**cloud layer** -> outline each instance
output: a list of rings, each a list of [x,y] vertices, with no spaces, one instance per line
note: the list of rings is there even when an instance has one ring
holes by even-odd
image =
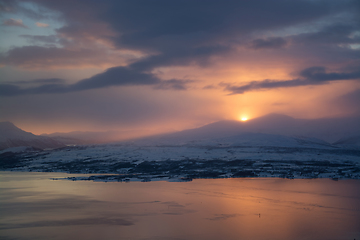
[[[84,79],[73,84],[65,84],[63,79],[40,79],[32,80],[31,83],[40,83],[40,86],[24,88],[18,86],[25,82],[18,82],[18,85],[12,84],[0,84],[0,96],[11,96],[27,94],[41,94],[64,93],[103,88],[114,86],[125,86],[148,85],[152,86],[157,89],[187,90],[186,84],[192,81],[175,79],[167,80],[162,80],[150,73],[143,73],[124,67],[116,67],[105,70],[105,72],[98,74],[86,79]]]
[[[308,51],[319,44],[337,49],[338,55],[353,54],[349,58],[356,59],[360,56],[358,50],[351,51],[340,44],[360,44],[358,6],[357,1],[288,1],[282,0],[272,1],[258,0],[249,2],[237,1],[228,1],[224,3],[217,0],[204,1],[174,1],[158,0],[151,3],[143,0],[131,1],[105,1],[102,5],[94,1],[76,1],[76,9],[70,1],[60,4],[55,0],[46,1],[38,0],[33,2],[61,13],[67,24],[58,30],[55,36],[39,36],[23,35],[34,43],[46,42],[58,45],[49,46],[30,45],[9,50],[0,59],[0,63],[4,65],[34,67],[63,65],[66,61],[69,65],[96,64],[96,55],[101,56],[106,44],[119,50],[138,51],[145,57],[135,60],[126,68],[121,67],[108,69],[101,75],[82,80],[72,86],[42,86],[41,89],[53,89],[48,91],[61,92],[89,89],[108,86],[151,84],[157,81],[150,72],[160,67],[184,66],[195,65],[202,67],[210,66],[214,57],[225,56],[242,46],[248,46],[254,50],[280,49],[288,46],[295,52],[304,49],[303,44],[309,44]],[[232,91],[233,93],[257,89],[318,84],[315,79],[304,76],[305,80],[297,79],[281,81],[262,80],[239,87],[239,91]],[[260,33],[265,34],[269,31],[277,31],[288,28],[294,28],[284,36],[255,38]],[[40,89],[24,89],[16,93],[40,93]],[[13,19],[8,21],[8,25],[21,26],[22,22]],[[332,80],[331,76],[317,73],[317,77],[331,78],[321,82],[322,84]],[[319,27],[311,29],[303,27],[315,22]],[[350,17],[335,17],[346,14]],[[332,77],[341,80],[341,75]],[[322,52],[314,53],[321,57]],[[38,21],[42,28],[46,26]],[[334,52],[334,58],[339,58]],[[101,41],[102,47],[97,46]],[[17,9],[13,5],[10,9]],[[95,46],[91,50],[88,46]]]
[[[326,84],[332,81],[356,80],[360,80],[360,71],[348,72],[336,72],[326,73],[325,67],[310,67],[300,72],[300,78],[288,80],[279,81],[275,80],[270,80],[266,79],[261,81],[253,81],[245,85],[240,86],[236,86],[229,84],[220,84],[225,86],[225,90],[231,92],[231,94],[242,94],[249,91],[259,90],[263,90],[277,88],[294,87],[312,85],[317,85]]]
[[[3,25],[6,26],[14,26],[16,27],[29,28],[25,25],[24,25],[22,20],[20,19],[15,19],[12,18],[4,20]]]

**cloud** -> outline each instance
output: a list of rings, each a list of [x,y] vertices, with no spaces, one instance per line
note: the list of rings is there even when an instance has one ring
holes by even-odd
[[[25,25],[24,25],[22,20],[21,19],[17,19],[9,18],[11,19],[4,20],[3,25],[6,26],[14,26],[16,27],[29,28]]]
[[[338,72],[326,73],[326,69],[323,67],[311,67],[301,71],[299,75],[303,78],[279,81],[280,80],[272,80],[266,79],[262,81],[253,81],[247,84],[240,86],[236,86],[229,84],[223,83],[219,86],[223,86],[225,91],[229,91],[231,95],[232,94],[242,94],[246,92],[258,90],[265,90],[279,88],[292,87],[312,85],[317,85],[329,83],[329,82],[338,80],[342,81],[347,80],[360,80],[360,71],[348,72],[346,73],[342,72]]]
[[[360,35],[353,34],[358,30],[360,26],[360,22],[347,22],[345,23],[336,23],[332,25],[324,27],[318,31],[314,32],[298,34],[299,35],[292,36],[292,42],[300,44],[318,44],[322,45],[335,44],[343,44],[360,43]]]
[[[286,46],[287,42],[284,38],[278,37],[275,38],[259,39],[257,39],[253,40],[251,44],[251,48],[256,49],[274,49],[281,48],[285,46]]]
[[[59,38],[55,35],[36,35],[22,34],[24,35],[20,35],[20,37],[24,38],[29,41],[29,42],[34,44],[35,43],[41,42],[46,43],[54,44],[59,42]]]
[[[212,85],[214,84],[209,84],[211,85],[207,85],[202,88],[202,89],[207,90],[213,89],[217,89],[219,87]]]
[[[34,23],[36,24],[36,26],[44,28],[49,27],[49,24],[38,22]]]
[[[67,85],[63,79],[40,79],[29,81],[29,84],[37,83],[42,85],[34,87],[22,88],[17,85],[21,84],[23,85],[26,81],[15,82],[11,84],[8,83],[0,84],[0,96],[12,96],[28,94],[64,93],[81,91],[93,89],[107,88],[113,86],[145,86],[147,85],[152,86],[156,89],[171,90],[186,90],[187,88],[186,84],[194,82],[190,80],[173,79],[167,80],[162,80],[153,74],[151,73],[145,73],[126,67],[114,67],[108,69],[104,72],[82,80],[75,83]]]
[[[23,85],[40,84],[54,84],[65,83],[65,80],[63,79],[55,78],[52,78],[48,79],[36,79],[23,81],[5,82],[5,84]]]
[[[2,0],[4,1],[0,2],[0,13],[4,13],[11,12],[12,8],[12,6],[14,3],[13,1],[7,0]]]
[[[57,30],[58,36],[83,46],[91,41],[101,41],[113,44],[119,49],[140,51],[149,57],[132,65],[151,70],[156,67],[167,66],[189,65],[195,63],[205,67],[210,62],[212,57],[226,54],[234,50],[233,45],[240,39],[249,37],[254,32],[275,30],[293,25],[310,22],[340,11],[348,10],[350,4],[347,0],[339,4],[332,1],[291,1],[281,0],[275,1],[257,0],[249,2],[229,0],[225,4],[215,0],[210,0],[205,4],[199,0],[189,2],[185,1],[173,1],[159,0],[151,4],[147,0],[131,1],[114,1],[108,0],[100,4],[95,1],[76,1],[76,8],[73,2],[67,1],[60,4],[54,0],[43,1],[37,0],[40,5],[55,11],[61,12],[66,20],[66,25]],[[253,48],[257,49],[266,48],[278,48],[286,45],[286,41],[278,37],[253,40]],[[46,58],[42,58],[41,65],[57,65]],[[17,66],[23,66],[19,58],[16,62],[6,61],[2,64],[11,64]],[[72,62],[83,62],[81,55],[75,55]],[[69,49],[63,48],[57,52],[63,51],[65,55]],[[40,58],[35,60],[40,66]],[[34,66],[28,63],[29,67]]]
[[[23,91],[18,86],[10,84],[0,84],[0,96],[13,96],[18,95],[23,93]]]
[[[29,1],[17,0],[19,1],[9,0],[1,0],[0,5],[0,15],[4,15],[13,14],[26,16],[28,18],[35,20],[49,19],[50,18],[58,17],[59,13],[50,9],[45,7],[41,2],[36,0]],[[28,2],[25,5],[24,2]]]
[[[7,82],[0,87],[0,96],[11,96],[31,94],[46,94],[42,98],[48,97],[51,93],[66,94],[83,92],[87,90],[126,86],[148,86],[114,90],[119,91],[146,89],[152,97],[162,94],[186,94],[186,90],[197,81],[204,83],[205,89],[219,88],[218,82],[223,81],[233,82],[232,78],[238,79],[238,69],[248,68],[247,60],[252,59],[255,69],[261,69],[261,64],[275,66],[278,62],[283,73],[297,71],[307,66],[328,66],[339,69],[345,69],[346,65],[356,64],[359,58],[359,52],[341,45],[357,43],[359,37],[355,34],[358,28],[356,20],[359,15],[354,1],[312,0],[281,0],[271,1],[265,0],[243,1],[230,0],[225,2],[214,0],[173,1],[163,0],[148,1],[144,0],[129,1],[125,0],[115,0],[94,1],[80,0],[76,1],[34,0],[35,3],[60,13],[63,26],[57,29],[55,34],[47,36],[22,35],[30,45],[8,50],[0,60],[1,65],[36,69],[94,67],[101,67],[104,72],[72,84],[61,81],[46,81],[27,85],[18,83],[14,84]],[[269,74],[252,79],[266,79],[242,84],[222,84],[222,88],[231,94],[239,94],[250,91],[310,85],[326,84],[332,81],[357,79],[357,70],[326,71],[325,68],[314,67],[304,70],[292,79],[278,78]],[[191,80],[183,79],[170,68],[175,66],[184,66],[192,69]],[[162,91],[153,92],[152,89],[167,90],[183,90],[169,93]],[[205,67],[210,77],[198,74]],[[164,69],[166,77],[153,74]],[[199,93],[197,97],[205,99],[205,94]],[[44,17],[37,22],[48,22]],[[125,114],[120,114],[113,117],[120,118]],[[60,100],[59,94],[53,97]],[[223,64],[224,68],[215,68]],[[133,108],[126,113],[133,113]],[[37,98],[41,96],[26,96]],[[228,65],[221,63],[227,61]],[[130,52],[129,56],[123,56]]]
[[[99,16],[110,23],[113,28],[123,34],[115,39],[119,45],[125,45],[131,47],[139,47],[151,49],[163,49],[168,48],[169,44],[181,41],[187,46],[202,43],[211,43],[225,37],[237,37],[242,34],[265,29],[275,29],[321,18],[336,10],[332,1],[286,1],[282,0],[269,2],[265,0],[257,0],[249,2],[237,1],[227,1],[225,4],[216,0],[210,0],[205,4],[199,0],[189,2],[185,1],[172,1],[171,3],[165,0],[158,0],[156,4],[145,1],[138,1],[134,2],[120,1],[113,2],[113,6]],[[174,36],[181,37],[178,39]]]
[[[132,56],[124,56],[118,52],[109,52],[102,48],[97,47],[91,48],[84,48],[80,46],[69,48],[63,48],[55,46],[57,39],[51,36],[33,36],[25,35],[25,37],[31,41],[41,41],[46,44],[51,44],[47,47],[41,46],[25,46],[11,49],[0,57],[0,65],[11,66],[18,66],[29,69],[58,68],[77,68],[93,66],[94,67],[99,67],[111,65],[115,62],[120,63],[125,61]]]
[[[229,1],[225,4],[216,0],[210,0],[205,4],[201,1],[174,1],[158,0],[155,4],[144,1],[113,1],[111,7],[98,16],[110,25],[113,30],[119,34],[111,38],[117,47],[134,49],[157,54],[144,60],[133,63],[134,67],[146,68],[150,70],[157,67],[168,66],[186,66],[194,63],[200,66],[208,66],[214,56],[224,56],[235,50],[236,45],[240,44],[242,40],[250,37],[252,33],[265,30],[269,31],[294,25],[313,21],[340,10],[334,9],[333,1],[286,1],[280,0],[271,2],[263,0],[258,0],[249,2],[239,1]],[[286,45],[286,39],[274,37],[254,40],[253,47],[257,49],[264,48],[278,48]],[[340,4],[338,8],[343,9],[346,4]]]
[[[50,21],[63,25],[55,29],[55,34],[49,35],[19,35],[27,40],[29,44],[26,46],[14,47],[4,50],[0,62],[1,66],[13,66],[23,68],[39,70],[45,68],[49,68],[53,69],[60,68],[94,67],[101,68],[124,65],[129,61],[143,56],[140,52],[132,52],[125,49],[115,49],[109,38],[117,34],[109,28],[108,24],[95,19],[91,13],[95,13],[99,9],[86,2],[78,1],[74,3],[67,1],[60,5],[55,1],[39,1],[35,0],[26,5],[19,1],[13,2],[5,7],[11,9],[11,13],[22,14],[33,19]],[[44,21],[35,22],[38,27],[45,27]],[[27,8],[23,7],[28,5],[33,7]],[[75,10],[74,6],[79,6]]]
[[[186,49],[176,48],[157,55],[144,58],[135,62],[130,65],[131,68],[137,69],[142,71],[155,69],[156,67],[173,66],[186,66],[190,65],[207,66],[210,64],[210,60],[211,56],[224,54],[229,52],[232,48],[231,47],[216,45],[217,46],[194,47],[190,47]]]
[[[34,0],[41,6],[62,13],[62,17],[66,20],[66,25],[57,30],[57,41],[52,37],[39,36],[27,37],[30,41],[48,41],[64,44],[62,48],[44,48],[40,49],[35,46],[28,46],[9,50],[6,57],[2,59],[1,64],[31,68],[50,67],[62,67],[79,66],[88,64],[93,65],[100,62],[95,56],[104,56],[103,61],[110,49],[99,49],[96,44],[100,42],[112,45],[118,49],[139,51],[146,56],[136,60],[132,59],[131,67],[143,71],[150,71],[158,67],[199,65],[200,67],[209,66],[215,56],[224,56],[234,51],[239,43],[245,39],[251,38],[253,33],[276,30],[300,24],[309,23],[340,12],[353,10],[352,1],[344,1],[340,3],[333,1],[293,1],[279,0],[270,2],[265,0],[257,0],[249,2],[229,0],[225,4],[215,0],[210,0],[205,4],[199,0],[189,2],[185,1],[173,1],[159,0],[151,4],[147,0],[131,1],[114,1],[108,0],[101,4],[95,1],[76,1],[76,8],[71,0],[60,4],[55,0],[42,1]],[[287,45],[287,39],[279,37],[254,38],[251,42],[251,47],[255,49],[274,49],[283,47]],[[73,44],[74,48],[66,47]]]
[[[102,73],[96,75],[90,78],[82,80],[68,87],[72,90],[79,91],[83,90],[113,86],[117,86],[122,85],[124,86],[129,85],[153,85],[159,83],[161,80],[157,78],[157,77],[150,73],[143,73],[124,67],[115,67],[109,69]]]
[[[360,77],[360,70],[358,71],[351,72],[347,73],[335,73],[337,72],[330,73],[326,73],[325,68],[326,67],[310,67],[300,72],[300,76],[301,76],[308,80],[312,82],[322,82],[326,81],[343,80],[348,80],[359,79]]]
[[[158,84],[153,87],[156,89],[161,89],[182,90],[187,90],[187,88],[186,84],[193,82],[192,80],[184,80],[176,79],[172,79],[170,80],[166,80],[162,81]]]

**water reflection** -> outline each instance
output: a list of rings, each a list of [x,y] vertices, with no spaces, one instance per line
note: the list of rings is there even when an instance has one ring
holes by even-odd
[[[49,178],[69,176],[61,173],[29,173],[1,172],[0,187],[0,239],[161,239],[303,239],[360,239],[360,181],[354,180],[333,181],[326,179],[299,180],[277,179],[219,179],[197,180],[190,182],[149,182],[111,183],[76,181],[54,181]]]

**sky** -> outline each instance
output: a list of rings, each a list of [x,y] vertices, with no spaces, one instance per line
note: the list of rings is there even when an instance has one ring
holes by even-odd
[[[38,134],[55,132],[127,130],[162,132],[198,127],[213,122],[225,119],[239,120],[243,118],[251,119],[271,113],[285,114],[297,118],[311,119],[333,117],[346,117],[360,114],[360,0],[254,0],[250,1],[228,0],[75,0],[0,0],[0,121],[10,121],[22,129]]]

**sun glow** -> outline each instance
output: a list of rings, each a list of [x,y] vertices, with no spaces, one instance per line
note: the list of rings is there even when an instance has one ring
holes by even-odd
[[[239,114],[237,119],[239,120],[237,121],[243,121],[244,122],[249,120],[249,118],[247,114],[241,113],[243,114]]]

